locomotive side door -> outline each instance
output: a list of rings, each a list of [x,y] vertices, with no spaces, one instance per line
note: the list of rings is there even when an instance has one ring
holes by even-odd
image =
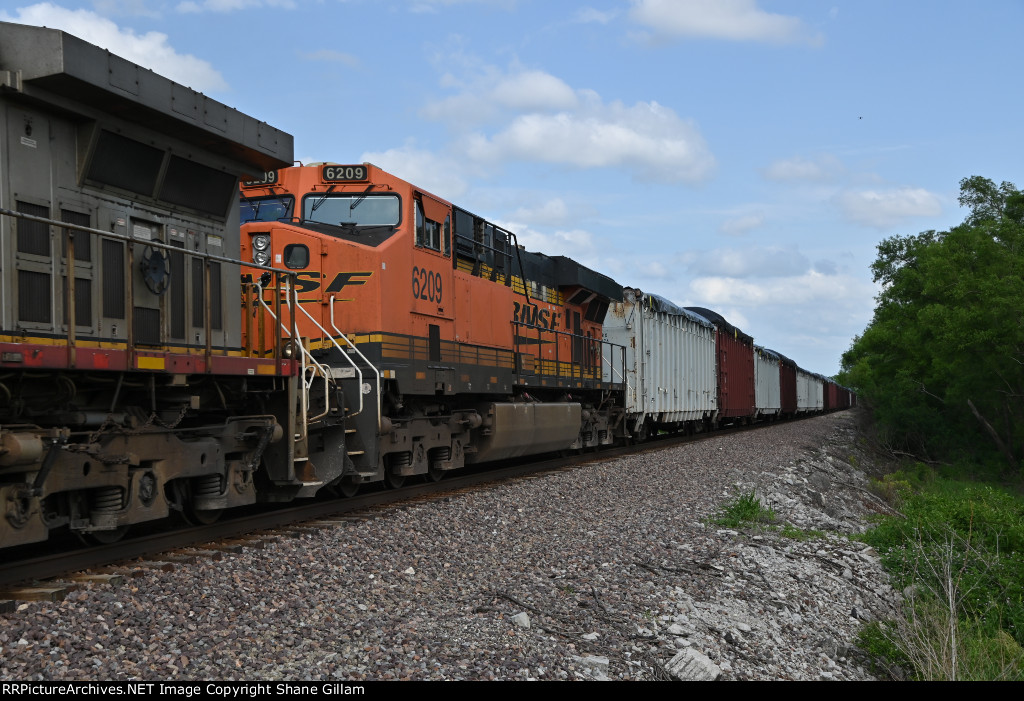
[[[414,335],[427,337],[427,354],[436,391],[453,392],[455,373],[455,360],[446,361],[441,347],[454,339],[454,314],[455,310],[451,231],[452,213],[449,205],[425,193],[415,192],[413,200],[414,216],[414,245],[412,259],[411,288]]]

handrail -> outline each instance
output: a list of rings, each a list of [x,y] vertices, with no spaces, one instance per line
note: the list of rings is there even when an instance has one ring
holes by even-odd
[[[304,390],[301,407],[303,432],[305,432],[310,422],[318,420],[328,414],[330,409],[329,392],[330,372],[314,358],[309,350],[302,344],[295,320],[294,308],[299,306],[296,297],[294,306],[291,297],[286,304],[291,313],[293,329],[289,329],[268,306],[263,297],[263,287],[257,283],[253,283],[257,290],[257,298],[260,304],[273,319],[278,322],[281,328],[291,338],[294,348],[300,350],[301,368]],[[308,415],[308,392],[312,385],[312,379],[306,380],[307,360],[314,370],[314,377],[318,374],[324,378],[324,400],[325,408],[323,412],[311,418]],[[295,288],[289,285],[288,293],[293,296],[297,295]]]
[[[521,347],[519,329],[537,331],[538,342],[544,333],[554,334],[555,352],[555,364],[556,370],[553,376],[557,378],[566,377],[584,379],[586,371],[597,371],[604,382],[604,369],[606,361],[611,372],[618,376],[628,387],[628,381],[625,375],[625,346],[599,338],[524,323],[517,321],[512,321],[513,331],[513,344],[514,352],[521,353]],[[572,367],[570,374],[562,374],[559,341],[559,337],[569,338],[571,343],[578,341],[582,342],[585,354],[587,345],[600,347],[600,364],[587,368],[583,362],[573,362],[570,357],[569,363]],[[615,360],[610,356],[617,351],[620,355],[622,367],[621,373],[615,366]],[[543,358],[538,354],[538,360],[544,362]],[[609,356],[604,355],[606,349],[610,352]],[[610,374],[610,381],[615,382]]]
[[[378,432],[381,428],[382,410],[382,386],[380,371],[366,357],[350,339],[337,328],[334,316],[334,304],[335,296],[331,294],[330,301],[330,311],[331,325],[333,329],[359,356],[374,372],[376,376],[376,396],[377,412]],[[362,373],[353,361],[353,365],[359,374],[360,388],[360,413],[363,409],[362,394]]]

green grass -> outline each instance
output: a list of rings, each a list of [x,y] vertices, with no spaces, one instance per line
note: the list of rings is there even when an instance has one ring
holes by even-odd
[[[901,510],[905,517],[882,517],[862,539],[877,549],[896,589],[907,592],[902,619],[864,629],[861,642],[868,652],[895,665],[911,668],[917,679],[1024,679],[1024,534],[1024,498],[1000,486],[950,478],[948,470],[937,472],[919,463],[874,483],[873,490]]]
[[[712,521],[714,524],[734,528],[749,525],[762,525],[774,523],[776,518],[773,510],[763,505],[753,490],[748,494],[742,494],[722,507],[719,516]]]

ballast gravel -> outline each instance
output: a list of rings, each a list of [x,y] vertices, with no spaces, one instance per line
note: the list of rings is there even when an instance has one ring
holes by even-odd
[[[23,602],[15,612],[0,616],[0,678],[7,680],[245,680],[346,681],[400,679],[475,680],[829,679],[872,679],[852,642],[864,621],[892,615],[898,596],[887,584],[875,552],[849,536],[864,529],[863,515],[886,507],[867,491],[855,438],[855,412],[848,411],[590,465],[498,486],[374,512],[366,521],[349,521],[232,555],[126,580],[121,586],[91,585],[56,603]],[[751,492],[775,510],[776,528],[725,528],[712,522],[722,505]]]

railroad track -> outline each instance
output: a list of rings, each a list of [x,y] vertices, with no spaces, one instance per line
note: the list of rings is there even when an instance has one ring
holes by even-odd
[[[0,568],[0,601],[49,599],[58,600],[81,584],[156,569],[171,570],[178,565],[204,557],[219,559],[226,552],[237,551],[244,547],[262,547],[269,540],[295,535],[308,530],[336,526],[345,521],[370,519],[379,510],[408,502],[430,500],[507,481],[544,473],[578,468],[595,461],[604,461],[627,455],[664,450],[684,443],[727,436],[730,432],[766,428],[772,424],[759,424],[693,435],[667,435],[645,443],[515,464],[499,467],[469,468],[440,481],[409,485],[398,490],[383,489],[346,498],[327,499],[250,513],[236,514],[212,524],[137,534],[115,543],[90,547],[58,548],[45,554],[22,557],[5,563]]]

